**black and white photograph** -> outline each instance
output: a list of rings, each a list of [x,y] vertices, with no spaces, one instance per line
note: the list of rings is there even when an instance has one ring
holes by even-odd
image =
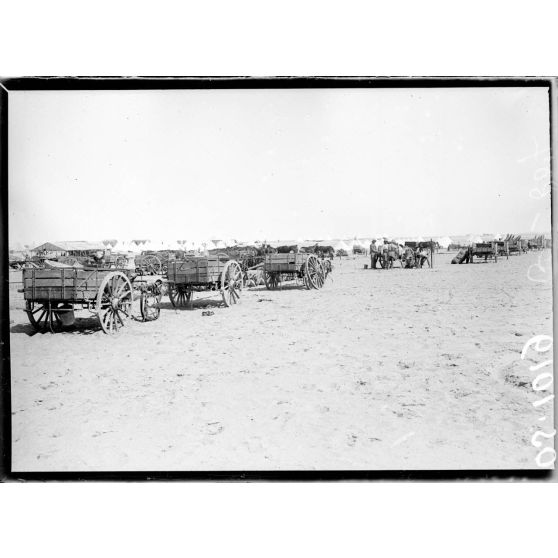
[[[5,261],[9,326],[9,366],[3,372],[9,386],[10,471],[15,475],[125,473],[248,474],[343,472],[398,472],[552,471],[555,463],[554,437],[551,184],[557,89],[549,78],[382,79],[378,78],[291,78],[58,79],[6,79],[2,86],[8,243]]]

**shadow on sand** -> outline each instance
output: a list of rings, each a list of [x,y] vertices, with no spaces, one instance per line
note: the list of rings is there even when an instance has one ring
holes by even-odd
[[[166,302],[162,302],[158,305],[161,310],[186,311],[191,311],[215,308],[226,308],[222,298],[217,298],[196,299],[192,302],[183,307],[174,307],[170,301]]]
[[[270,293],[273,292],[285,291],[296,290],[308,290],[303,283],[298,283],[300,284],[290,282],[282,285],[275,289],[268,289],[264,286],[251,287],[247,289],[251,292],[262,292],[262,291]]]
[[[65,333],[77,335],[90,335],[102,331],[100,324],[97,318],[76,318],[75,323],[71,326],[64,327],[56,326],[54,328],[54,333]],[[10,328],[10,333],[17,334],[25,334],[31,337],[38,334],[51,333],[49,330],[43,331],[38,331],[30,324],[16,324]]]

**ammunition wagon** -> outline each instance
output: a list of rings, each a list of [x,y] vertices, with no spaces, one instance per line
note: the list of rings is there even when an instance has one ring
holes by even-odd
[[[218,254],[207,256],[192,256],[179,260],[169,261],[167,273],[168,293],[171,302],[174,307],[185,307],[193,302],[193,296],[195,292],[202,292],[219,291],[226,307],[239,303],[244,282],[241,265],[226,254]]]
[[[267,289],[274,290],[280,288],[283,282],[288,281],[301,281],[307,289],[319,289],[323,287],[326,275],[326,270],[318,258],[313,254],[291,252],[293,253],[274,253],[265,255],[264,264],[264,278]]]

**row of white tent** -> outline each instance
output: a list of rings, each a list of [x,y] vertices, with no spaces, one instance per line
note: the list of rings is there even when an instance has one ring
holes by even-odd
[[[327,238],[320,240],[310,240],[299,238],[295,240],[271,240],[241,241],[233,239],[217,240],[213,239],[199,240],[106,240],[101,242],[104,246],[114,252],[125,252],[137,254],[146,251],[180,250],[189,251],[202,251],[227,248],[233,246],[244,245],[253,246],[265,243],[275,246],[287,245],[316,246],[331,247],[335,250],[351,251],[356,247],[368,249],[373,239],[377,244],[381,244],[388,238],[402,245],[407,241],[423,242],[430,240],[430,237],[389,237],[385,235],[377,235],[368,238],[338,239]],[[488,235],[474,235],[470,235],[451,238],[447,236],[439,237],[433,237],[432,240],[437,241],[441,247],[445,248],[453,244],[468,244],[501,239],[505,236],[500,234]],[[25,252],[30,252],[36,247],[37,243],[22,244],[17,242],[9,245],[10,251]]]
[[[228,247],[235,246],[239,244],[236,240],[231,239],[221,240],[208,240],[136,240],[126,241],[118,240],[102,241],[107,248],[114,252],[123,252],[140,253],[146,251],[200,251],[218,249],[223,249]]]

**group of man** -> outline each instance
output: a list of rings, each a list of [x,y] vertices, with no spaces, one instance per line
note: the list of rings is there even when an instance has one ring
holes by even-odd
[[[382,241],[372,240],[370,247],[371,267],[373,269],[377,269],[377,265],[379,261],[387,262],[388,258],[388,252],[393,251],[397,253],[397,258],[403,262],[405,250],[405,247],[398,243],[384,238]],[[422,268],[425,262],[430,267],[429,255],[426,247],[420,247],[416,253],[415,264],[418,267]],[[411,267],[410,262],[406,262],[406,267]]]

